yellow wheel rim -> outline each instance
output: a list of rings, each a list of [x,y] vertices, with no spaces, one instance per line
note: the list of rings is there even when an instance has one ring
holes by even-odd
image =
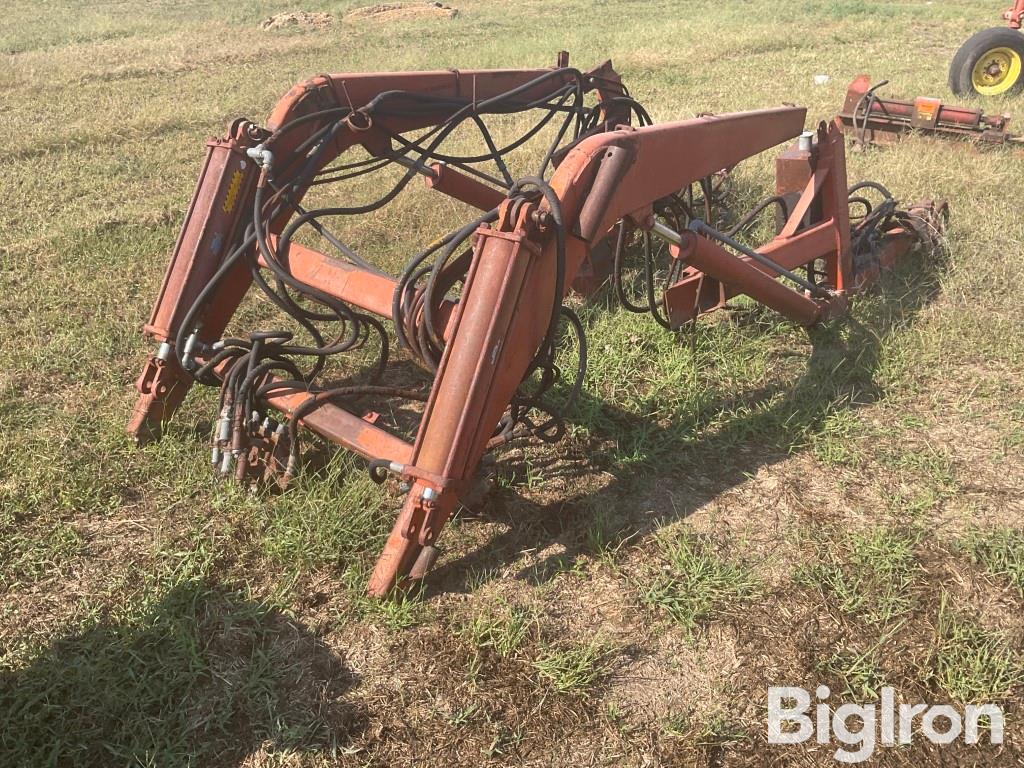
[[[1020,79],[1022,71],[1022,59],[1019,53],[1010,48],[1000,47],[985,52],[973,68],[972,77],[972,85],[979,94],[986,96],[992,96],[1004,93],[1010,90]]]

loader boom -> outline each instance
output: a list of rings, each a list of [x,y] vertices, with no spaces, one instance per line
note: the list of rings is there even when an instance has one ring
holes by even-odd
[[[842,135],[834,124],[804,134],[805,109],[782,107],[653,125],[645,109],[629,95],[609,62],[585,73],[572,69],[563,53],[555,69],[323,75],[293,88],[275,108],[265,128],[237,120],[226,138],[210,142],[207,159],[146,332],[159,344],[136,384],[141,394],[128,430],[142,440],[157,438],[194,381],[221,387],[211,462],[224,475],[290,478],[299,468],[299,425],[367,458],[375,480],[395,473],[405,488],[405,501],[370,579],[369,592],[378,597],[426,574],[437,556],[437,537],[473,485],[484,453],[514,439],[558,433],[558,416],[540,421],[544,397],[559,376],[555,361],[562,327],[574,327],[582,347],[584,328],[562,302],[573,286],[585,293],[610,278],[621,288],[622,262],[639,239],[649,270],[659,241],[668,255],[665,290],[645,306],[666,327],[676,328],[744,293],[804,325],[813,325],[845,311],[851,293],[908,248],[918,235],[906,216],[872,220],[872,251],[853,252]],[[395,277],[370,264],[323,224],[383,208],[419,175],[435,193],[450,196],[482,212],[478,218],[430,244]],[[780,161],[777,199],[782,225],[777,237],[755,250],[696,215],[695,187],[702,190],[706,212],[712,211],[715,175],[762,151],[800,137]],[[303,203],[312,187],[345,180],[387,167],[403,172],[401,180],[372,205],[340,204],[307,211]],[[305,341],[284,329],[223,338],[242,297],[259,288],[298,325]],[[358,405],[371,396],[422,402],[414,440],[405,439]],[[326,381],[325,360],[372,343],[381,343],[380,362],[369,381]],[[387,383],[392,343],[384,321],[390,321],[398,349],[428,372],[430,384],[418,390]],[[554,134],[536,174],[514,176],[509,168],[514,151],[546,130]],[[543,117],[522,136],[500,147],[485,121],[537,112]],[[486,146],[477,155],[445,148],[456,127],[475,126]],[[316,232],[338,252],[330,256],[292,239],[301,229]],[[921,207],[915,215],[940,223],[935,208]],[[335,323],[335,336],[317,329],[324,319]],[[571,395],[582,384],[583,353]],[[540,395],[526,386],[539,381]]]

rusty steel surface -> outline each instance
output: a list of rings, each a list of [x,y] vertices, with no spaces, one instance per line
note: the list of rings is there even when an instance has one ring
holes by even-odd
[[[712,241],[691,232],[685,232],[683,236],[678,257],[691,266],[724,284],[741,287],[745,294],[804,326],[813,326],[820,321],[823,311],[823,303],[815,300],[801,292],[787,287],[753,263],[749,258],[739,258]]]
[[[320,435],[365,458],[387,457],[391,460],[403,464],[408,462],[412,454],[412,445],[376,426],[371,422],[329,402],[326,402],[300,419],[302,424]],[[308,392],[293,392],[267,395],[267,403],[288,417],[309,398]]]
[[[487,185],[460,172],[444,163],[435,163],[430,166],[431,173],[424,178],[427,187],[447,195],[477,208],[482,211],[487,211],[497,207],[504,201],[506,195],[503,191]]]
[[[1017,139],[1009,130],[1009,115],[991,116],[979,110],[945,104],[937,98],[920,97],[911,102],[877,96],[876,91],[888,81],[873,86],[869,75],[861,74],[849,86],[843,107],[838,117],[845,131],[860,143],[887,143],[913,131],[943,137],[969,139],[987,143],[1001,144]]]
[[[138,380],[139,399],[128,428],[141,441],[157,437],[195,381],[222,389],[211,462],[226,477],[292,477],[299,467],[299,425],[367,459],[375,481],[396,474],[407,491],[367,589],[378,598],[426,575],[438,555],[437,539],[462,497],[478,485],[478,469],[485,452],[525,436],[556,440],[561,419],[522,387],[533,375],[550,388],[562,326],[578,334],[580,366],[572,391],[578,391],[585,370],[584,327],[562,302],[572,288],[588,294],[612,280],[620,294],[627,243],[640,237],[651,270],[654,239],[666,240],[671,279],[643,310],[676,329],[742,293],[804,325],[814,325],[846,310],[851,292],[870,283],[916,242],[931,236],[914,222],[941,229],[936,207],[901,212],[888,195],[876,209],[868,203],[852,230],[843,139],[835,124],[802,135],[806,110],[787,106],[655,125],[607,62],[586,73],[571,69],[563,53],[555,69],[324,75],[294,87],[275,108],[265,129],[239,120],[224,140],[213,141],[146,332],[160,345]],[[433,189],[482,211],[481,217],[430,243],[397,277],[384,274],[323,227],[322,220],[383,208],[417,174]],[[716,173],[801,135],[777,162],[776,193],[778,236],[755,246],[698,220],[695,193],[713,210]],[[485,117],[535,110],[566,121],[547,150],[540,173],[513,178],[485,124]],[[375,206],[305,210],[302,201],[312,186],[393,164],[406,174]],[[285,329],[223,336],[248,290],[257,288],[313,338],[301,343]],[[421,401],[412,441],[381,421],[366,400],[395,397]],[[459,121],[475,124],[488,145],[481,157],[498,168],[482,172],[478,157],[447,154],[436,148]],[[391,344],[383,321],[390,321],[400,351],[426,373],[430,388],[413,390],[390,383]],[[365,383],[352,372],[325,374],[328,357],[381,344],[380,360]],[[291,239],[306,224],[340,251],[333,257]],[[316,321],[335,321],[335,337],[317,332]],[[335,164],[349,150],[367,158]]]
[[[781,107],[735,114],[713,115],[641,129],[623,129],[587,139],[569,153],[550,181],[566,209],[587,220],[594,220],[583,239],[592,242],[599,235],[603,236],[618,219],[632,214],[686,185],[797,136],[803,127],[807,109],[796,107]],[[592,189],[600,192],[598,210],[590,211],[586,204],[590,202]],[[624,153],[629,161],[617,161]]]
[[[1007,21],[1010,28],[1017,29],[1021,29],[1024,22],[1024,0],[1016,0],[1013,6],[1003,12],[1003,19]]]
[[[824,263],[829,286],[836,294],[846,291],[853,273],[848,244],[849,221],[846,210],[846,177],[841,134],[835,124],[820,127],[814,144],[807,148],[795,145],[779,155],[776,164],[776,194],[785,202],[789,215],[778,219],[779,235],[758,248],[758,253],[785,270],[793,270],[809,262],[808,254],[816,254]],[[816,301],[782,285],[765,283],[760,275],[777,276],[777,272],[742,253],[732,256],[718,246],[703,239],[687,237],[684,252],[674,251],[691,269],[665,291],[665,303],[673,327],[680,327],[703,313],[726,306],[727,300],[742,293],[758,300],[803,325],[812,325],[835,312],[836,300],[820,299]],[[838,190],[842,190],[843,200],[837,197]]]

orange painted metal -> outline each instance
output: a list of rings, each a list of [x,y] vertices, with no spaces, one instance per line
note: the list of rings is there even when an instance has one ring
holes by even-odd
[[[245,150],[257,143],[247,121],[235,121],[226,138],[210,140],[205,161],[149,321],[143,328],[144,332],[159,343],[171,343],[185,313],[206,286],[225,258],[225,250],[240,226],[246,211],[251,208],[257,168],[245,157]],[[191,379],[171,357],[167,360],[156,354],[150,357],[136,383],[139,394],[127,430],[140,444],[159,438],[163,425],[182,403],[191,386]],[[202,316],[194,319],[200,328],[203,341],[211,341],[219,337],[249,285],[250,278],[244,269],[238,269],[221,285]]]
[[[386,317],[390,317],[392,297],[396,286],[395,279],[365,270],[344,261],[329,256],[297,243],[289,243],[285,265],[291,275],[301,281],[364,310]],[[277,238],[272,235],[269,239],[273,248],[277,249]],[[258,255],[260,266],[266,266],[263,256]]]
[[[443,357],[417,439],[412,463],[442,482],[415,481],[371,579],[368,591],[377,597],[389,593],[420,555],[424,546],[431,546],[456,504],[459,491],[469,481],[498,422],[546,332],[548,317],[534,308],[550,306],[555,297],[553,277],[556,256],[554,239],[535,226],[532,207],[519,208],[515,221],[506,202],[498,226],[480,231],[475,258],[454,322],[454,332]],[[584,140],[566,156],[551,180],[567,222],[577,221],[596,186],[609,185],[590,215],[597,219],[592,236],[604,235],[617,219],[717,170],[800,133],[805,111],[797,108],[782,108],[603,134]],[[584,259],[589,245],[582,238],[570,237],[567,249],[565,292]],[[602,175],[600,166],[614,150],[631,158],[624,168],[619,162]],[[693,147],[694,153],[667,153],[668,146]],[[726,137],[720,144],[712,138],[717,130]]]
[[[411,574],[425,574],[436,555],[435,541],[473,479],[481,459],[548,334],[552,316],[577,276],[593,282],[598,274],[586,268],[592,249],[604,247],[618,221],[643,230],[655,227],[654,204],[708,176],[800,134],[806,115],[803,108],[789,107],[705,117],[643,128],[629,127],[622,83],[608,62],[582,77],[607,107],[602,130],[582,139],[560,158],[549,184],[558,206],[545,199],[512,198],[449,167],[434,165],[427,185],[482,210],[498,209],[497,221],[477,231],[468,271],[457,300],[449,297],[435,316],[446,340],[413,446],[335,404],[322,404],[301,419],[304,426],[372,460],[396,463],[410,489],[370,581],[369,593],[383,597]],[[219,167],[211,164],[201,180],[149,328],[160,340],[173,344],[180,335],[183,315],[225,258],[213,246],[220,216],[232,216],[231,227],[241,226],[237,206],[253,206],[251,163],[236,183],[234,172],[246,148],[262,141],[273,146],[277,178],[288,178],[297,149],[322,125],[320,116],[302,123],[303,116],[334,108],[356,110],[318,161],[321,169],[356,144],[375,156],[388,156],[395,135],[443,123],[457,107],[397,116],[369,108],[395,90],[479,101],[527,84],[550,70],[451,71],[418,73],[325,75],[295,86],[274,110],[267,132],[245,127],[235,135]],[[794,210],[779,235],[759,251],[789,270],[822,259],[831,299],[813,299],[778,282],[770,269],[748,257],[733,255],[704,236],[686,232],[678,255],[689,263],[682,279],[665,294],[665,305],[674,324],[722,303],[730,295],[746,293],[808,326],[845,305],[844,293],[853,286],[842,138],[834,127],[821,126],[799,193],[793,183]],[[295,278],[367,312],[390,318],[397,281],[292,242],[280,259]],[[138,434],[145,425],[168,418],[192,382],[172,355],[152,360],[140,381],[140,405],[130,429]],[[249,285],[249,265],[263,262],[253,251],[211,296],[202,319],[201,341],[218,339]],[[265,404],[291,415],[310,396],[306,392],[269,393]],[[293,213],[284,208],[270,224],[272,249]],[[544,96],[548,91],[535,86],[520,95],[524,101]],[[559,69],[551,78],[569,84],[578,75]],[[559,253],[555,216],[560,216],[565,252]],[[555,280],[562,263],[562,285]]]
[[[226,138],[210,140],[208,154],[150,320],[143,330],[159,343],[173,344],[184,314],[218,269],[225,255],[219,247],[231,239],[243,216],[252,209],[257,166],[245,156],[246,150],[275,137],[275,150],[280,157],[288,157],[317,129],[317,120],[302,123],[299,128],[281,131],[282,127],[311,113],[334,106],[360,108],[389,91],[485,99],[529,83],[550,69],[526,69],[321,75],[294,86],[275,106],[265,131],[244,120],[234,121]],[[152,354],[135,384],[140,395],[126,430],[140,443],[159,438],[164,423],[171,418],[191,388],[192,378],[173,362]],[[401,133],[440,124],[455,110],[426,112],[416,117],[387,118],[342,132],[319,158],[323,168],[343,152],[358,145],[381,157],[391,150],[390,132]],[[204,304],[205,316],[196,319],[202,342],[209,343],[219,338],[252,282],[246,263],[239,263]],[[612,100],[624,94],[621,81],[608,61],[586,74],[589,89],[596,89],[601,100]],[[272,223],[272,232],[279,234],[292,214],[287,209]],[[545,95],[536,89],[522,93],[523,100]],[[552,76],[561,83],[571,82],[571,74]],[[237,171],[243,172],[241,181],[234,180]],[[305,189],[293,201],[301,202]]]
[[[560,198],[568,220],[576,222],[581,218],[592,222],[583,233],[575,225],[576,234],[590,244],[605,236],[619,219],[649,208],[652,202],[672,194],[689,184],[797,136],[803,128],[807,110],[799,107],[782,107],[734,114],[714,115],[637,129],[626,128],[584,139],[567,156],[549,182]]]
[[[1016,0],[1013,6],[1003,12],[1003,19],[1007,21],[1009,26],[1014,29],[1021,29],[1024,22],[1024,0]]]
[[[424,176],[426,185],[430,188],[473,206],[482,211],[489,211],[499,206],[506,198],[505,192],[489,186],[455,169],[444,163],[439,162],[429,165],[432,175]]]
[[[552,305],[552,263],[530,239],[532,206],[525,206],[510,231],[481,230],[476,254],[454,322],[454,332],[442,359],[421,424],[413,456],[413,465],[443,482],[415,482],[370,580],[369,593],[383,597],[401,579],[403,564],[415,559],[424,545],[432,545],[452,511],[464,484],[471,480],[486,445],[546,331],[548,316],[533,309]]]
[[[822,319],[824,304],[784,285],[767,272],[766,268],[751,259],[737,257],[710,240],[691,232],[685,232],[678,256],[692,267],[714,278],[724,285],[729,285],[804,326],[813,326]]]
[[[317,76],[295,86],[276,105],[268,121],[277,155],[288,158],[312,132],[313,124],[304,130],[281,131],[293,120],[332,107],[357,110],[351,121],[352,130],[341,132],[319,159],[323,167],[347,150],[360,144],[370,155],[385,156],[392,150],[392,136],[441,124],[459,108],[453,105],[449,110],[426,111],[416,116],[396,115],[368,118],[366,109],[387,94],[403,91],[461,100],[481,101],[527,85],[540,76],[553,73],[551,69],[515,70],[451,70],[430,72],[372,73],[337,74]],[[584,74],[585,90],[596,90],[599,100],[612,102],[625,94],[621,80],[609,61]],[[547,95],[554,86],[572,83],[575,77],[569,70],[551,75],[550,84],[525,89],[519,97],[524,103]],[[278,232],[289,216],[286,212],[274,225]]]
[[[299,280],[354,306],[382,317],[391,318],[392,300],[397,284],[393,278],[360,268],[297,243],[290,243],[286,263],[289,273]],[[447,298],[435,312],[435,319],[442,331],[442,338],[447,337],[449,321],[457,304]],[[277,247],[277,238],[273,235],[268,239],[273,247]],[[261,266],[266,266],[263,256],[259,254],[258,259]]]
[[[869,74],[860,74],[849,86],[843,107],[838,116],[843,129],[857,141],[865,144],[891,142],[912,131],[920,131],[926,134],[979,140],[987,143],[1004,144],[1013,137],[1009,130],[1009,115],[987,115],[983,110],[945,104],[938,98],[919,97],[912,101],[875,96]]]
[[[207,144],[207,156],[162,285],[145,331],[156,339],[168,340],[184,313],[209,281],[225,255],[224,251],[251,205],[251,194],[259,169],[245,156],[245,149],[256,144],[247,136],[243,126],[238,125],[225,139],[211,139]],[[211,338],[216,338],[220,332],[215,330]]]
[[[314,410],[300,419],[300,423],[325,438],[368,459],[385,459],[402,464],[408,463],[412,454],[412,445],[339,406],[329,403],[322,403]],[[269,394],[266,399],[266,403],[290,417],[294,410],[308,399],[310,393],[304,392]]]
[[[665,290],[665,304],[673,327],[681,327],[702,314],[724,307],[728,299],[744,293],[759,298],[743,288],[744,283],[725,281],[714,274],[715,269],[703,270],[698,263],[686,254],[673,249],[675,255],[689,265],[688,271],[675,283]],[[758,252],[785,268],[791,270],[806,265],[811,254],[828,255],[832,250],[834,243],[834,222],[830,220],[786,238],[778,238],[759,248]],[[729,255],[733,260],[741,262],[766,275],[774,277],[772,270],[742,254]],[[751,277],[760,282],[756,276]]]
[[[835,294],[845,293],[852,285],[853,267],[849,251],[849,222],[846,195],[847,182],[841,134],[835,125],[819,127],[814,149],[802,150],[795,146],[783,153],[778,164],[777,192],[791,201],[792,209],[778,236],[759,248],[757,252],[790,271],[822,259],[825,263],[826,286]],[[674,251],[689,267],[680,280],[666,289],[664,300],[673,327],[680,327],[705,312],[720,308],[733,296],[747,294],[803,324],[812,324],[829,316],[841,302],[822,302],[817,311],[810,308],[814,301],[799,294],[795,299],[766,284],[755,272],[775,278],[775,274],[769,267],[741,254],[731,254],[699,237],[699,243],[690,242],[691,252]],[[779,284],[780,288],[792,295],[796,292]],[[792,194],[792,190],[802,187],[800,194]]]

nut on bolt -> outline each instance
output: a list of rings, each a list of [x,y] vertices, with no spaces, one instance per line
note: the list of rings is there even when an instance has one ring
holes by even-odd
[[[531,215],[532,220],[541,230],[548,228],[551,223],[551,216],[549,210],[537,209]]]

